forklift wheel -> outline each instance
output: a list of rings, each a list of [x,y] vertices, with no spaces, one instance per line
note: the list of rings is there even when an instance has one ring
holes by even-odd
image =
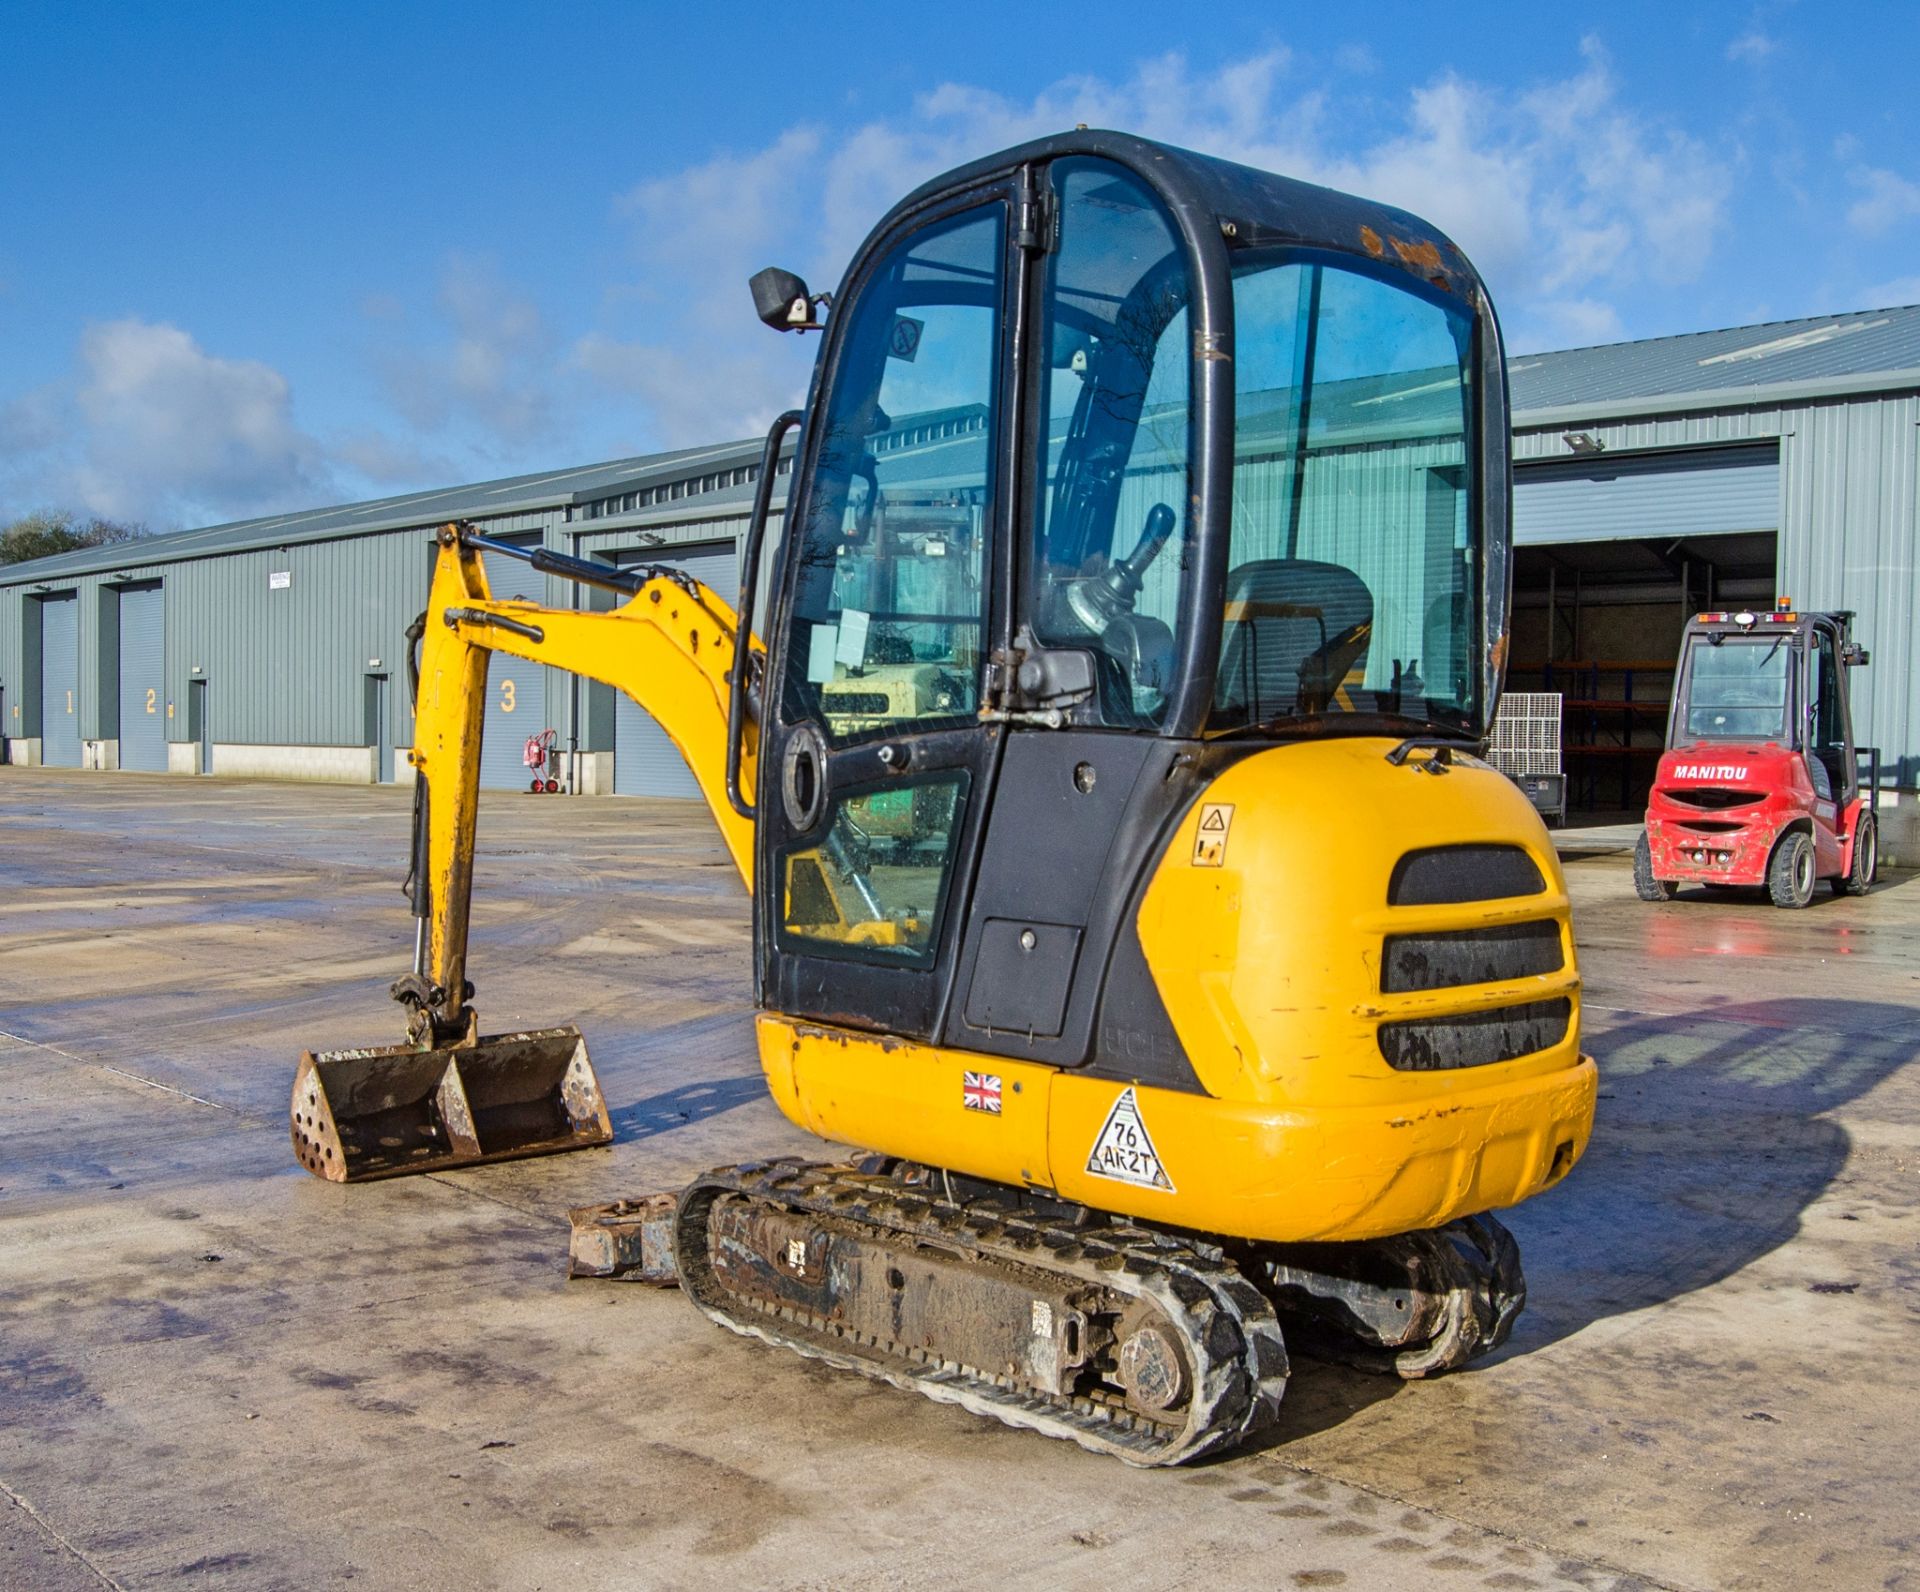
[[[1850,871],[1834,881],[1836,894],[1866,895],[1877,878],[1878,847],[1877,842],[1877,821],[1872,813],[1864,813],[1858,818]]]
[[[1787,909],[1805,908],[1813,898],[1815,858],[1812,842],[1804,832],[1796,830],[1784,837],[1775,850],[1768,868],[1768,891],[1774,906]]]
[[[1642,901],[1658,902],[1672,900],[1677,888],[1674,881],[1657,879],[1653,876],[1650,843],[1644,830],[1637,841],[1634,857],[1634,881],[1636,893]]]

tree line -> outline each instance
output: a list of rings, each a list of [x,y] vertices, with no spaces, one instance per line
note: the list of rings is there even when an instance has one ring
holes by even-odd
[[[41,510],[21,516],[0,527],[0,567],[84,548],[128,542],[144,538],[151,533],[142,522],[124,522],[93,516],[84,516],[70,510]]]

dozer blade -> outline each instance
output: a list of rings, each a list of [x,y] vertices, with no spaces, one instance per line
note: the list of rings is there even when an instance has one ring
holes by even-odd
[[[607,1108],[580,1032],[572,1026],[479,1038],[470,1044],[425,1050],[405,1045],[302,1054],[292,1091],[291,1132],[297,1157],[311,1173],[334,1182],[352,1182],[428,1172],[606,1144],[613,1138]]]

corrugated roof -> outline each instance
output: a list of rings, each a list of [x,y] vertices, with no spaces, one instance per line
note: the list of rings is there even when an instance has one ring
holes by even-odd
[[[1920,305],[1815,317],[1513,357],[1508,364],[1516,421],[1531,411],[1574,409],[1696,396],[1726,403],[1775,396],[1772,389],[1920,372]]]
[[[662,453],[162,534],[142,541],[90,548],[0,567],[0,585],[50,579],[161,562],[435,524],[458,518],[482,518],[572,505],[679,479],[697,465],[724,462],[729,468],[759,459],[760,442],[749,440]],[[704,502],[700,494],[677,500],[676,507]]]

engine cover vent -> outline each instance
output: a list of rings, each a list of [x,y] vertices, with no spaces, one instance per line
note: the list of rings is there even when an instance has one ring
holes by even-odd
[[[1571,1000],[1562,998],[1449,1017],[1383,1023],[1377,1032],[1380,1050],[1391,1067],[1404,1071],[1450,1070],[1496,1064],[1540,1052],[1564,1040],[1571,1021]]]
[[[1448,905],[1542,894],[1547,884],[1530,854],[1515,846],[1470,844],[1424,849],[1407,853],[1399,860],[1389,881],[1388,904],[1395,906]]]
[[[1381,987],[1388,994],[1506,981],[1560,971],[1564,964],[1560,927],[1551,919],[1509,925],[1416,935],[1394,935],[1385,940]]]

